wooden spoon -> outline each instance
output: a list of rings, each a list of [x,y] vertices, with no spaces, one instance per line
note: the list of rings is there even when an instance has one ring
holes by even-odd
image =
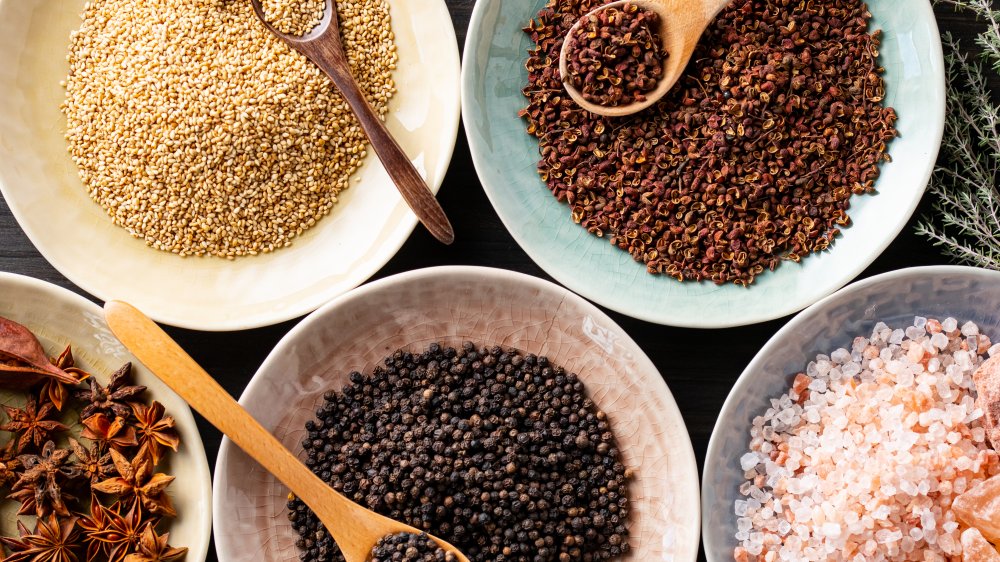
[[[342,496],[313,473],[233,399],[229,394],[158,326],[131,305],[118,301],[110,301],[105,304],[105,317],[111,330],[140,361],[211,423],[272,474],[312,509],[337,543],[348,562],[364,562],[368,560],[372,549],[381,537],[397,533],[422,533],[419,530],[364,508]],[[470,562],[461,552],[449,543],[432,536],[433,540],[445,551],[454,554],[459,562]]]
[[[597,8],[578,20],[568,32],[560,54],[560,73],[566,90],[579,105],[590,112],[605,116],[618,117],[633,114],[651,106],[664,96],[681,77],[703,32],[715,18],[733,0],[619,0]],[[664,72],[655,89],[647,94],[645,101],[611,107],[598,105],[587,101],[568,79],[568,51],[575,33],[586,17],[610,8],[620,8],[629,2],[659,15],[659,32],[663,50],[669,55],[664,64]]]
[[[324,16],[320,24],[306,35],[299,37],[285,34],[277,30],[266,20],[259,0],[251,0],[254,12],[268,30],[307,58],[328,75],[351,109],[389,175],[407,203],[420,221],[435,238],[445,244],[451,244],[454,240],[454,231],[447,217],[434,195],[402,149],[388,131],[382,121],[368,103],[363,92],[352,75],[340,36],[335,0],[326,0]]]

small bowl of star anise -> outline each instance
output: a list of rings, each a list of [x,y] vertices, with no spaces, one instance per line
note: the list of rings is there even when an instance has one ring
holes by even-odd
[[[206,455],[188,405],[141,366],[111,334],[97,305],[62,288],[22,276],[0,273],[0,520],[0,560],[28,562],[114,562],[205,561],[211,530],[211,485]]]

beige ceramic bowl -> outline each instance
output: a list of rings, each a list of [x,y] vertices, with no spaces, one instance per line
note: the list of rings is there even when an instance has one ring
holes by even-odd
[[[90,301],[63,288],[32,278],[0,272],[0,315],[26,326],[37,336],[48,354],[57,355],[70,343],[77,365],[92,373],[106,385],[110,374],[126,362],[132,361],[135,381],[149,388],[148,396],[162,403],[168,413],[174,417],[182,441],[178,453],[171,453],[169,463],[164,468],[177,479],[166,489],[179,514],[169,527],[171,545],[189,547],[185,562],[205,561],[211,536],[211,478],[203,444],[191,411],[185,402],[142,366],[111,333],[105,322],[102,309]],[[5,500],[1,527],[3,534],[14,534],[12,502]],[[5,402],[9,395],[0,394],[0,402]]]
[[[417,351],[436,341],[454,345],[467,341],[507,346],[548,357],[556,363],[579,374],[593,399],[608,415],[623,451],[625,464],[638,473],[630,490],[633,509],[631,551],[621,562],[696,561],[699,539],[698,473],[691,443],[679,410],[659,372],[641,350],[611,319],[580,297],[545,280],[502,270],[468,267],[444,267],[414,271],[371,283],[339,298],[303,320],[274,349],[243,393],[240,403],[289,448],[300,455],[305,422],[311,418],[325,391],[343,387],[351,370],[368,372],[384,357],[400,347]],[[223,441],[215,472],[215,540],[220,561],[297,561],[294,532],[286,518],[287,489],[227,440]]]
[[[288,247],[271,254],[229,261],[218,258],[184,258],[152,249],[114,225],[101,208],[89,198],[69,155],[63,135],[65,120],[59,108],[65,94],[60,84],[68,70],[66,59],[70,31],[79,26],[79,13],[86,0],[0,0],[0,189],[21,227],[46,259],[75,284],[104,300],[121,299],[133,304],[160,322],[200,330],[237,330],[271,324],[305,314],[366,280],[392,257],[416,226],[416,219],[397,192],[373,152],[330,215]],[[443,179],[456,141],[459,118],[459,55],[452,22],[443,0],[389,0],[400,61],[394,75],[398,90],[386,118],[387,126],[436,192]]]

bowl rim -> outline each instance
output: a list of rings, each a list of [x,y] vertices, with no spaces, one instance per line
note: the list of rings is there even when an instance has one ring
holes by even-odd
[[[767,313],[751,314],[738,319],[730,314],[718,319],[699,316],[681,316],[674,314],[669,306],[661,310],[607,299],[608,293],[598,286],[589,284],[584,277],[578,277],[560,269],[558,260],[548,260],[526,240],[516,227],[516,217],[505,215],[497,204],[503,187],[491,184],[480,171],[488,168],[490,149],[479,142],[478,135],[466,134],[473,163],[480,181],[495,211],[507,230],[521,248],[541,269],[571,290],[600,305],[630,317],[656,324],[679,327],[707,329],[728,328],[750,325],[780,318],[797,312],[837,291],[859,275],[880,256],[896,238],[909,221],[923,196],[934,169],[943,138],[946,107],[946,87],[940,31],[929,0],[922,0],[915,8],[917,18],[928,23],[932,35],[938,39],[927,44],[932,60],[942,62],[936,67],[940,78],[933,85],[935,95],[942,101],[935,107],[927,110],[936,119],[928,126],[935,141],[922,166],[923,189],[913,190],[911,196],[894,221],[887,221],[891,234],[870,245],[873,251],[850,267],[831,273],[836,282],[829,283],[822,291],[796,299],[781,300]],[[478,51],[477,46],[489,5],[503,0],[478,0],[473,8],[463,51],[469,61]],[[471,62],[462,65],[462,111],[467,131],[475,120],[468,117],[477,113],[473,105],[475,84]]]
[[[294,299],[291,304],[254,314],[222,321],[205,318],[200,320],[179,316],[174,316],[169,312],[151,311],[150,315],[155,321],[175,327],[208,332],[227,332],[267,327],[306,315],[330,300],[350,290],[336,293],[328,290],[312,293],[310,298]],[[440,178],[427,185],[436,196],[442,186],[456,149],[461,122],[461,56],[453,21],[445,0],[434,0],[445,13],[448,24],[438,28],[436,32],[443,35],[444,43],[454,47],[449,49],[448,58],[454,62],[453,71],[457,79],[452,92],[457,102],[451,110],[445,112],[448,122],[428,123],[446,135],[450,133],[450,142],[445,142],[440,165]],[[55,259],[47,247],[38,243],[39,237],[24,218],[26,211],[11,203],[10,191],[12,187],[0,178],[0,194],[21,230],[38,252],[62,275],[89,294],[106,301],[114,297],[111,291],[95,285],[75,274],[76,268],[70,261]],[[390,239],[382,247],[389,250],[382,257],[362,262],[367,265],[352,283],[355,289],[373,276],[393,258],[411,236],[419,221],[413,212],[408,207],[401,222],[404,226],[396,240]],[[381,166],[377,158],[370,156],[369,166]],[[186,259],[223,259],[207,256]],[[244,256],[237,259],[252,259],[258,256]],[[162,252],[149,247],[149,251]],[[314,228],[322,228],[318,223]]]
[[[9,286],[20,286],[48,294],[52,297],[53,305],[75,307],[90,313],[103,321],[104,317],[103,309],[92,301],[70,290],[43,280],[19,274],[0,271],[0,287]],[[172,408],[170,413],[175,419],[179,417],[183,418],[185,426],[192,430],[184,445],[189,448],[196,466],[195,473],[185,477],[189,482],[196,483],[201,492],[212,492],[212,476],[200,430],[190,408],[184,400],[178,397],[184,408]],[[206,561],[212,537],[213,518],[211,502],[204,502],[203,510],[209,510],[198,536],[198,544],[183,545],[188,548],[187,562]],[[123,346],[124,354],[131,358],[133,365],[138,365],[152,377],[156,377],[128,349]]]
[[[712,431],[706,451],[702,482],[708,482],[708,474],[719,470],[736,459],[724,458],[721,441],[717,433],[720,421],[734,415],[738,397],[750,393],[754,384],[753,375],[765,360],[765,356],[775,349],[781,347],[786,336],[812,321],[813,317],[832,303],[846,298],[850,298],[874,285],[912,277],[928,277],[950,275],[975,276],[990,279],[1000,285],[1000,272],[970,266],[952,265],[936,265],[905,268],[872,276],[851,284],[822,299],[799,313],[782,327],[763,345],[737,379],[724,402]],[[710,505],[708,487],[703,485],[701,490],[702,512],[702,525],[707,529],[710,525],[708,512],[715,506]],[[709,562],[716,562],[708,555],[707,542],[713,531],[709,531],[702,534],[706,544],[706,556]]]
[[[557,284],[531,275],[504,269],[478,266],[437,266],[403,272],[365,284],[332,300],[303,319],[278,342],[247,384],[238,402],[246,408],[252,390],[263,384],[279,355],[316,325],[327,321],[327,317],[347,301],[366,298],[369,294],[391,289],[398,284],[417,283],[432,277],[460,277],[484,280],[489,279],[527,285],[540,291],[553,292],[574,301],[597,321],[625,336],[635,352],[636,364],[660,374],[659,388],[645,390],[661,392],[670,408],[661,414],[668,417],[668,421],[683,429],[686,439],[672,447],[678,457],[676,461],[686,473],[694,475],[693,484],[697,497],[700,486],[699,471],[689,431],[675,399],[659,369],[624,329],[592,303]],[[692,550],[678,560],[683,562],[696,560],[701,541],[701,502],[699,498],[692,507],[694,516]],[[213,479],[224,472],[223,463],[228,461],[234,443],[224,436],[217,455]],[[213,486],[213,514],[224,513],[225,499],[221,486]],[[223,552],[222,541],[215,537],[216,551],[220,559],[227,559],[229,552]],[[213,536],[226,526],[226,521],[220,521],[213,528]]]

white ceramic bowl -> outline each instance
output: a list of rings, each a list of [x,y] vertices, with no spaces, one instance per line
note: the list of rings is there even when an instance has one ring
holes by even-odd
[[[287,247],[271,254],[228,261],[220,258],[182,258],[150,248],[115,225],[87,194],[62,138],[66,122],[59,108],[65,94],[60,84],[68,72],[66,56],[70,31],[79,26],[79,13],[86,0],[0,0],[0,190],[22,228],[43,256],[74,283],[103,300],[120,299],[132,303],[159,322],[200,330],[236,330],[272,324],[305,314],[366,280],[395,254],[417,223],[371,150],[368,159],[331,214]],[[398,91],[385,118],[389,129],[436,192],[442,182],[455,145],[459,119],[459,56],[453,26],[444,0],[389,0],[400,61],[394,75]]]
[[[877,322],[882,321],[894,327],[908,327],[916,315],[941,319],[951,316],[962,322],[971,320],[978,324],[982,332],[997,342],[1000,337],[1000,273],[967,267],[939,266],[906,269],[872,277],[853,284],[818,302],[795,317],[772,337],[747,367],[734,386],[722,409],[708,447],[703,476],[702,504],[705,551],[709,562],[728,562],[733,560],[736,526],[733,502],[741,497],[737,489],[744,479],[739,459],[749,448],[749,432],[753,418],[763,413],[770,405],[770,399],[779,397],[788,390],[794,374],[803,370],[808,362],[818,354],[849,345],[856,335],[869,335]]]
[[[885,68],[886,104],[897,109],[899,137],[888,146],[893,162],[882,165],[877,195],[851,198],[853,226],[844,230],[829,251],[812,255],[798,263],[781,263],[775,272],[764,272],[748,290],[731,284],[718,286],[710,282],[678,282],[672,278],[647,274],[644,266],[604,239],[596,238],[571,221],[568,206],[555,200],[535,171],[539,157],[537,141],[524,132],[525,124],[516,113],[527,104],[521,92],[528,78],[524,65],[531,40],[521,30],[547,1],[478,0],[473,13],[465,45],[462,84],[463,119],[476,170],[497,213],[520,246],[550,275],[572,290],[608,308],[636,318],[667,325],[706,328],[739,326],[777,318],[796,312],[841,287],[862,272],[889,245],[909,219],[925,189],[942,139],[944,116],[944,73],[940,36],[928,0],[901,3],[897,0],[868,0],[873,28],[883,30],[880,62]]]
[[[607,413],[623,453],[624,463],[638,473],[629,490],[632,500],[631,551],[622,562],[693,562],[697,557],[699,530],[697,469],[691,443],[678,408],[659,372],[633,341],[614,322],[587,301],[547,281],[509,271],[470,267],[440,267],[405,273],[368,284],[337,299],[306,318],[277,345],[243,392],[240,403],[294,452],[301,456],[305,422],[312,418],[326,391],[343,387],[351,370],[369,372],[384,357],[400,347],[417,351],[436,341],[456,346],[466,340],[488,345],[501,345],[547,356],[554,362],[580,375],[596,405]],[[296,536],[286,517],[287,489],[227,440],[223,441],[215,469],[215,544],[221,561],[297,561]]]
[[[63,288],[32,278],[0,272],[0,315],[26,326],[37,336],[48,354],[57,355],[70,344],[77,365],[92,373],[106,384],[110,374],[127,362],[133,362],[133,375],[136,383],[149,387],[148,396],[163,404],[167,413],[174,417],[181,442],[179,452],[170,454],[169,472],[177,477],[167,491],[179,515],[169,526],[171,545],[189,547],[185,562],[205,561],[211,537],[211,478],[203,444],[191,411],[185,402],[138,362],[111,333],[105,322],[102,309],[90,301]],[[3,524],[7,534],[13,533],[13,523],[7,520]]]

